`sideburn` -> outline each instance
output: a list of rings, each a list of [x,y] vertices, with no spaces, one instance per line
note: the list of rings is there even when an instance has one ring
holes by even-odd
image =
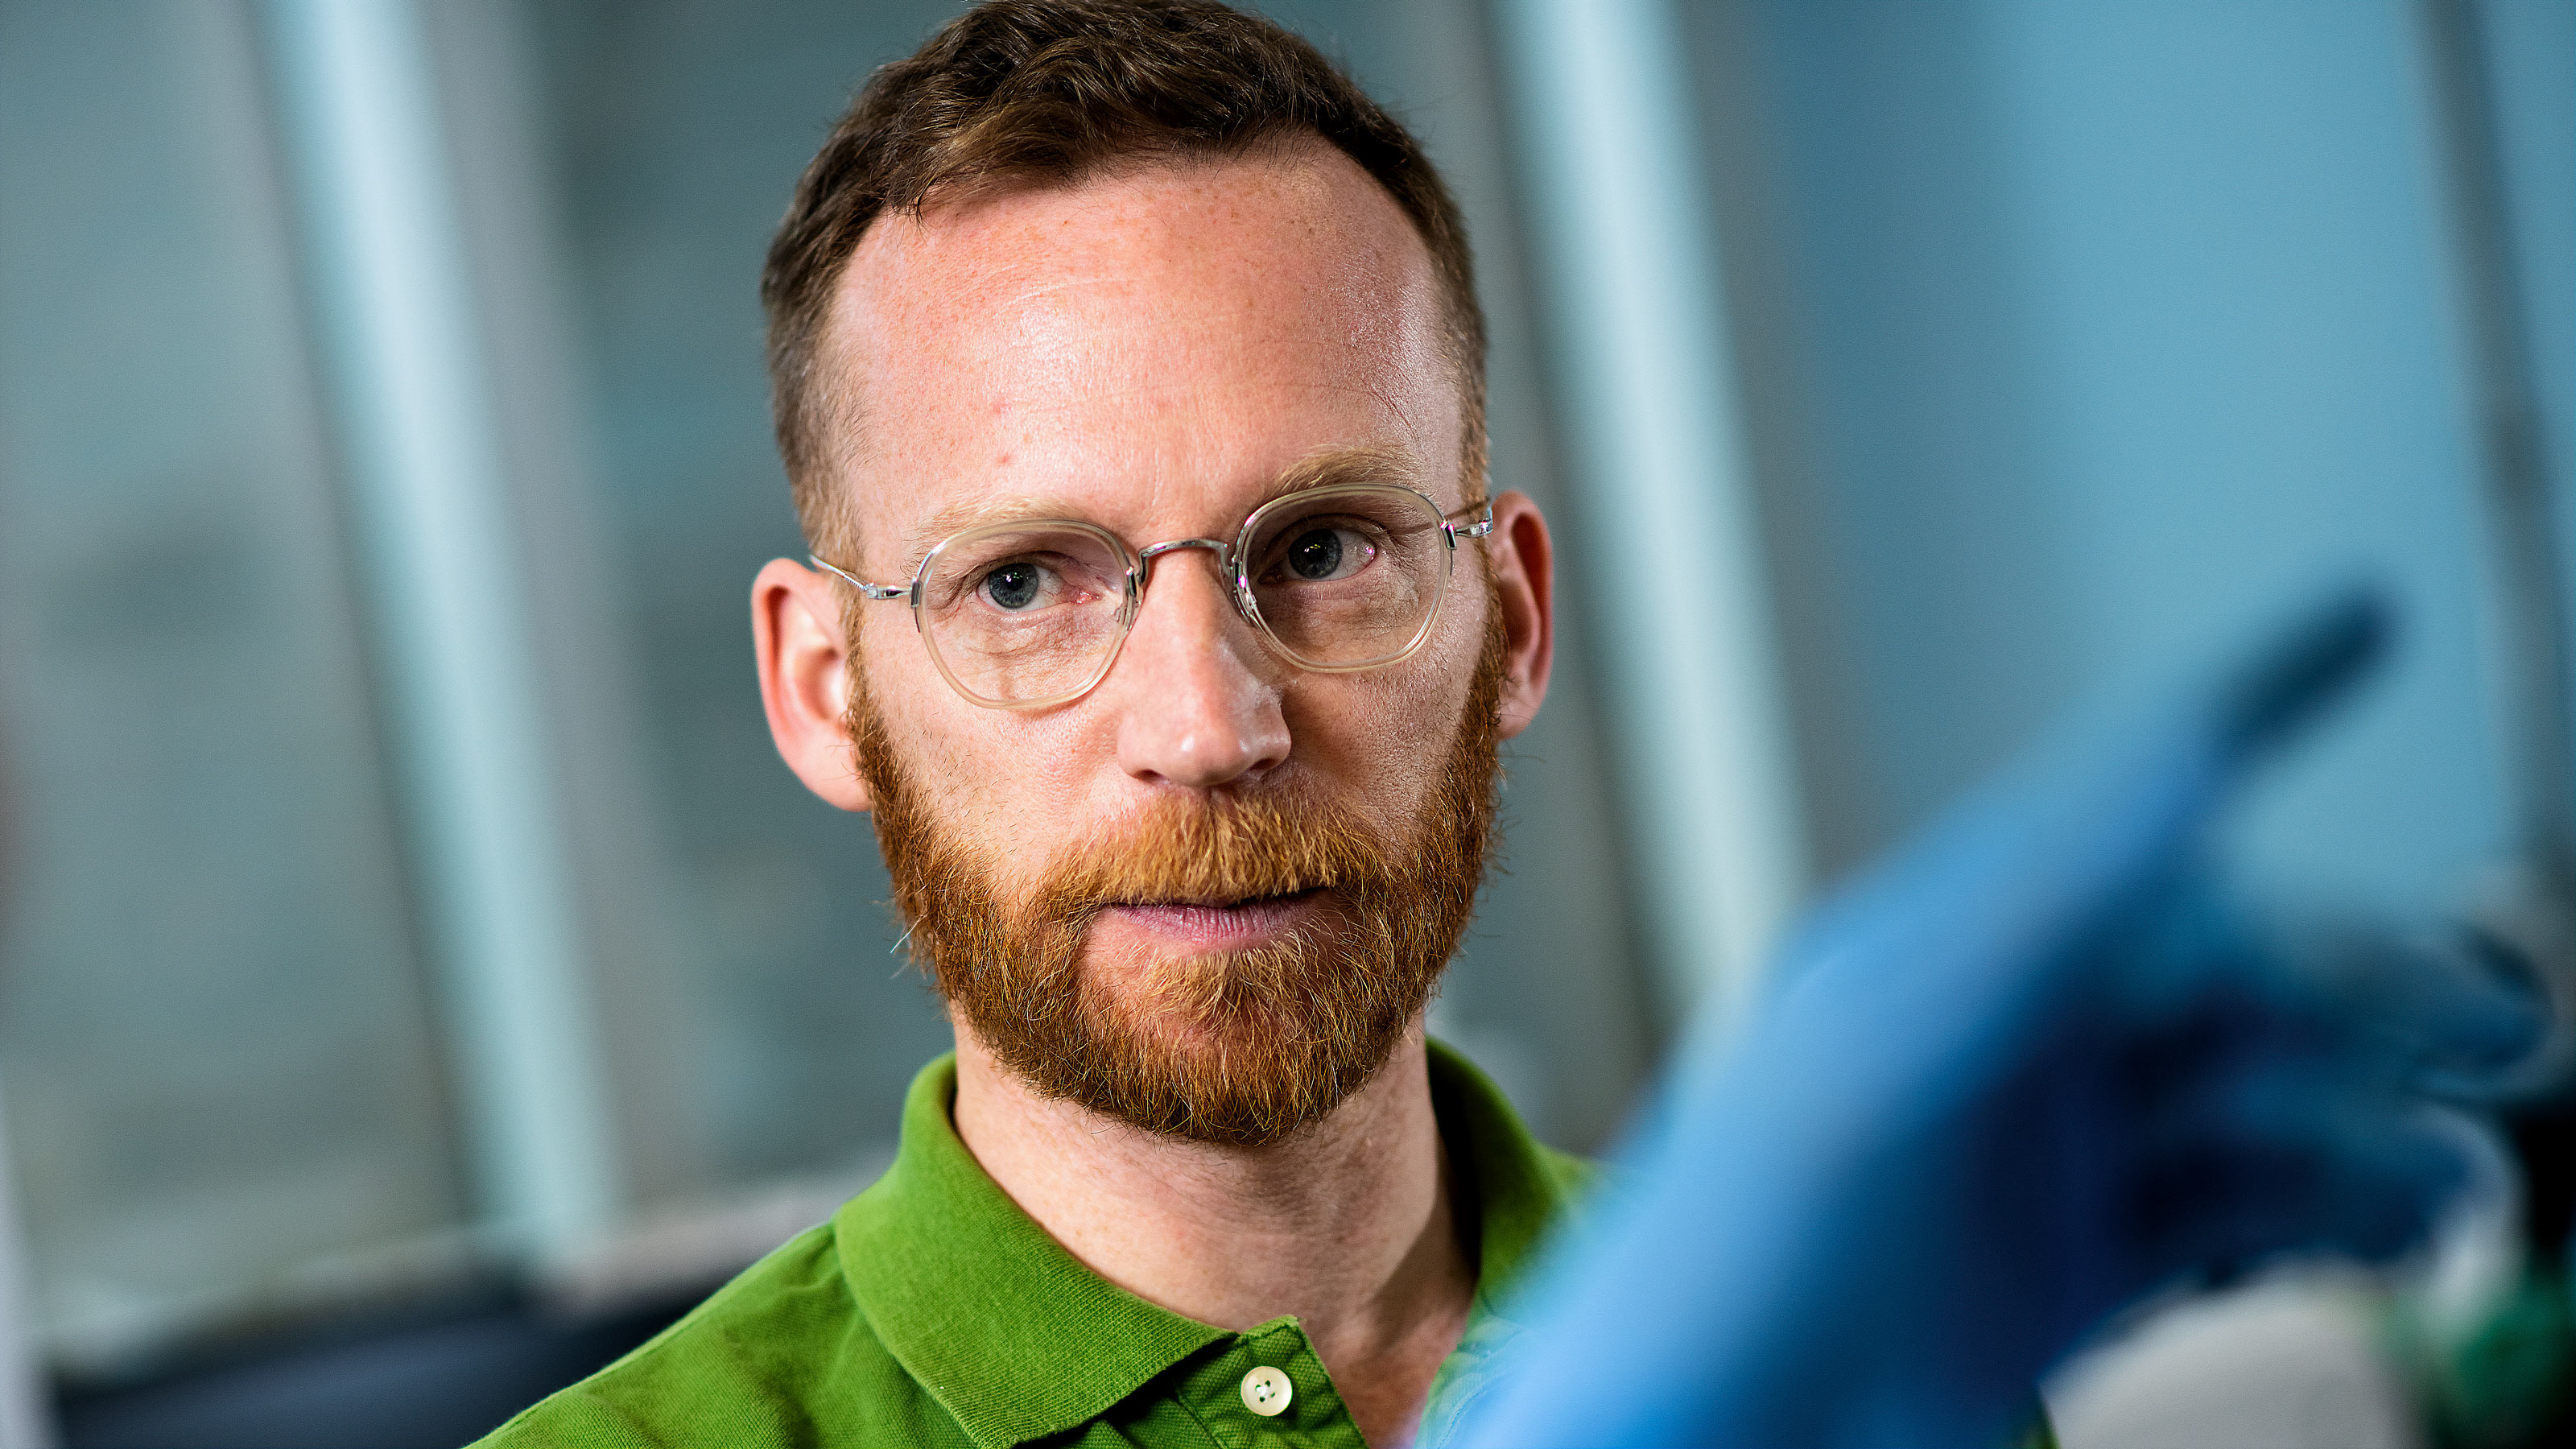
[[[1173,799],[1058,848],[1040,886],[1014,902],[987,866],[929,808],[855,667],[847,719],[913,960],[1001,1062],[1037,1090],[1157,1133],[1232,1145],[1268,1145],[1320,1120],[1373,1077],[1429,998],[1464,932],[1488,861],[1498,774],[1499,707],[1508,654],[1496,612],[1457,728],[1404,842],[1385,842],[1341,805],[1300,794]],[[1231,900],[1283,894],[1327,887],[1339,911],[1263,948],[1192,956],[1114,993],[1083,970],[1082,955],[1094,915],[1113,902],[1158,899]]]

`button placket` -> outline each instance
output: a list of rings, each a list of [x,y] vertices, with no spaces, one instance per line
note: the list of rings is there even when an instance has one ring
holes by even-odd
[[[1330,1379],[1294,1318],[1282,1318],[1237,1334],[1227,1348],[1192,1371],[1184,1389],[1191,1410],[1217,1449],[1367,1449]]]

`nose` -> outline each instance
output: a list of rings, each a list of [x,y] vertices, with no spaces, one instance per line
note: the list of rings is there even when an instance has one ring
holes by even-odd
[[[1205,789],[1254,778],[1286,760],[1290,743],[1280,695],[1286,671],[1235,609],[1231,588],[1219,580],[1212,552],[1196,549],[1161,557],[1121,657],[1102,687],[1119,713],[1118,756],[1121,768],[1136,780]]]

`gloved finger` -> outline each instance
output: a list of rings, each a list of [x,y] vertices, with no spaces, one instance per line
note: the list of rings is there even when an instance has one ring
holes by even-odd
[[[2222,669],[2207,700],[2207,721],[2220,755],[2239,766],[2255,763],[2305,731],[2366,675],[2389,650],[2394,634],[2394,614],[2384,595],[2375,588],[2357,584],[2322,599]]]
[[[2126,923],[2117,967],[2100,977],[2103,1009],[2120,1014],[2145,1043],[2185,1043],[2231,1020],[2235,1030],[2311,1036],[2353,1054],[2356,1066],[2415,1091],[2443,1085],[2454,1090],[2516,1071],[2548,1035],[2550,1003],[2534,977],[2507,954],[2471,931],[2450,927],[2405,929],[2384,921],[2246,910],[2204,877],[2188,880]]]
[[[2456,929],[2401,931],[2383,926],[2311,926],[2286,934],[2280,956],[2288,988],[2312,994],[2310,1009],[2332,1017],[2358,1052],[2367,1053],[2414,1089],[2474,1098],[2478,1083],[2496,1081],[2517,1069],[2542,1043],[2549,1025],[2549,1003],[2538,982],[2497,945],[2469,931]]]
[[[2417,1103],[2355,1076],[2347,1058],[2300,1040],[2281,1050],[2244,1051],[2218,1069],[2172,1084],[2142,1126],[2126,1214],[2150,1275],[2201,1265],[2244,1262],[2290,1248],[2333,1248],[2376,1260],[2414,1245],[2472,1172],[2456,1128]]]

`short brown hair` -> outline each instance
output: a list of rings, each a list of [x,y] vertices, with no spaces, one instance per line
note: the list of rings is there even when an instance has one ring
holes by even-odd
[[[994,182],[1074,183],[1114,162],[1157,155],[1236,154],[1265,141],[1309,132],[1337,148],[1383,185],[1417,228],[1440,274],[1449,342],[1465,402],[1464,486],[1480,497],[1485,460],[1484,329],[1463,222],[1450,195],[1416,139],[1308,42],[1268,20],[1207,0],[985,0],[943,27],[912,57],[884,66],[868,80],[806,170],[769,250],[762,279],[776,434],[807,540],[829,557],[849,541],[828,480],[828,408],[817,394],[817,358],[835,284],[870,223],[887,210],[916,212],[931,200]]]

